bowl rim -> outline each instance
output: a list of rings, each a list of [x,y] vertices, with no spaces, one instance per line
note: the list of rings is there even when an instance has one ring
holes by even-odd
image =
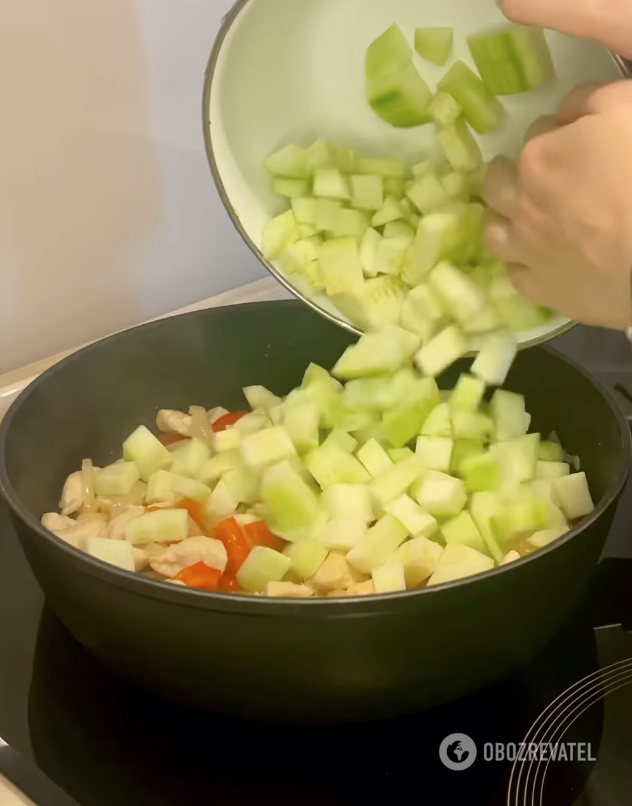
[[[214,41],[209,57],[204,75],[202,105],[202,122],[204,143],[207,159],[214,182],[223,205],[229,216],[232,224],[252,253],[271,275],[296,298],[320,315],[340,327],[359,336],[363,335],[363,331],[344,319],[327,310],[305,295],[292,284],[264,255],[248,234],[231,202],[224,184],[214,150],[212,134],[213,122],[210,111],[210,99],[217,66],[224,43],[232,27],[251,0],[238,0],[222,19],[220,29]],[[518,342],[518,350],[542,345],[572,330],[578,323],[570,319],[569,321],[544,334],[526,341]],[[610,51],[608,51],[624,79],[632,76],[632,64]]]
[[[185,313],[145,323],[117,333],[88,345],[53,365],[28,385],[13,402],[0,424],[0,494],[8,506],[12,516],[39,538],[46,541],[50,550],[79,572],[137,595],[195,608],[238,615],[282,616],[292,613],[306,617],[355,618],[373,614],[377,611],[396,616],[399,610],[390,603],[411,603],[417,597],[438,595],[443,591],[472,584],[493,574],[509,574],[514,569],[535,562],[569,542],[598,520],[620,495],[628,479],[632,449],[632,438],[627,419],[612,392],[596,377],[575,361],[547,345],[540,348],[569,365],[593,385],[609,406],[619,425],[622,454],[622,461],[613,481],[591,515],[553,544],[517,561],[465,578],[422,589],[357,597],[289,599],[259,595],[213,592],[173,585],[110,566],[75,548],[44,528],[39,520],[20,500],[10,480],[6,460],[7,444],[13,421],[29,398],[52,377],[74,362],[85,360],[105,346],[115,346],[138,333],[160,328],[179,320],[193,320],[197,318],[229,316],[232,310],[246,311],[254,307],[276,311],[301,304],[297,299],[247,303]]]

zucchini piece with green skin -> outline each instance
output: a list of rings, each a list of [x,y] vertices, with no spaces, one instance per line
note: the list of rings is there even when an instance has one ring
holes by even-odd
[[[433,380],[426,378],[416,383],[414,388],[404,397],[407,401],[385,411],[382,420],[386,436],[391,446],[395,448],[403,448],[417,436],[432,410],[438,405],[438,390]]]
[[[585,472],[581,472],[558,478],[553,481],[552,487],[555,501],[569,521],[584,517],[592,513],[595,507],[592,499]]]
[[[469,512],[463,511],[456,517],[442,524],[441,528],[441,532],[445,541],[446,545],[455,544],[465,545],[483,554],[488,554],[487,546]]]
[[[399,548],[395,556],[404,566],[404,571],[407,588],[415,588],[430,578],[436,570],[444,550],[439,544],[422,536],[406,542]]]
[[[485,441],[473,439],[462,439],[455,440],[452,457],[451,474],[461,477],[463,476],[462,469],[465,462],[472,457],[478,457],[483,455],[487,452],[485,448]]]
[[[483,81],[488,90],[495,95],[512,95],[527,92],[540,87],[552,80],[556,75],[551,55],[544,32],[541,28],[518,25],[514,25],[490,33],[473,36],[468,39],[469,49]]]
[[[296,179],[300,180],[309,178],[309,173],[307,167],[307,155],[305,149],[295,144],[290,144],[272,154],[265,160],[264,165],[269,172],[275,176],[291,179]]]
[[[482,403],[485,393],[486,387],[483,381],[468,374],[462,374],[459,378],[456,385],[449,398],[449,404],[451,412],[460,410],[469,411],[477,411]]]
[[[453,433],[450,408],[448,403],[439,403],[430,413],[423,424],[421,431],[421,436],[452,438]]]
[[[387,450],[388,454],[395,464],[414,455],[413,451],[407,447],[402,448],[391,448]]]
[[[351,203],[354,208],[361,210],[377,211],[382,208],[384,201],[384,182],[382,176],[368,175],[353,175],[351,179],[352,198]]]
[[[490,523],[493,535],[501,548],[520,536],[547,529],[550,525],[550,515],[549,502],[544,499],[533,498],[533,500],[521,502],[505,507],[491,517]]]
[[[318,247],[323,243],[322,239],[301,239],[285,248],[279,257],[279,262],[281,270],[287,275],[302,274],[308,265],[317,259],[318,255]]]
[[[310,187],[308,181],[304,180],[295,179],[275,178],[272,184],[272,190],[275,195],[285,198],[292,199],[306,196],[309,192]]]
[[[366,334],[360,338],[357,344],[351,346],[344,352],[334,368],[333,375],[342,380],[348,380],[385,374],[394,372],[404,366],[416,349],[415,344],[418,340],[414,335],[394,326],[386,327],[375,333]]]
[[[361,520],[366,526],[375,519],[368,486],[360,484],[337,484],[329,487],[323,494],[322,498],[323,504],[333,519],[348,518]]]
[[[284,555],[290,558],[291,562],[289,573],[300,580],[303,581],[311,577],[317,572],[324,562],[329,554],[329,550],[323,543],[316,539],[306,539],[289,545],[283,552]]]
[[[259,498],[259,494],[260,480],[259,475],[245,468],[228,471],[224,474],[223,480],[231,496],[240,504],[251,505],[256,503]]]
[[[318,249],[318,257],[325,285],[325,289],[328,295],[336,295],[351,291],[362,285],[364,277],[360,261],[358,241],[350,236],[327,241]]]
[[[354,453],[358,445],[358,441],[349,433],[347,433],[339,429],[333,429],[323,443],[323,447],[334,446],[340,450],[350,454]]]
[[[392,559],[400,545],[407,539],[409,533],[399,520],[388,514],[382,517],[372,528],[368,530],[362,539],[347,555],[346,560],[353,568],[361,573],[370,574],[377,568],[382,566]]]
[[[221,519],[226,518],[234,514],[237,510],[239,506],[239,501],[233,495],[224,479],[222,477],[213,490],[210,498],[206,503],[206,514],[211,519]]]
[[[462,108],[464,118],[473,129],[480,134],[488,133],[499,126],[503,119],[505,112],[503,107],[496,97],[486,88],[482,80],[462,61],[457,61],[439,83],[438,89],[451,95]]]
[[[168,468],[171,464],[173,459],[172,455],[162,443],[144,426],[140,426],[123,442],[123,457],[126,462],[134,462],[142,481],[147,482],[151,475],[159,470]]]
[[[481,149],[468,127],[464,119],[458,119],[452,125],[437,129],[436,137],[437,142],[445,157],[454,170],[467,173],[472,173],[478,170],[483,164],[483,159]]]
[[[256,546],[250,553],[236,574],[240,587],[245,591],[251,593],[260,593],[265,591],[268,583],[281,581],[291,567],[291,558],[266,547]]]
[[[437,569],[428,582],[428,586],[443,584],[476,575],[491,570],[494,566],[494,561],[489,557],[467,546],[460,544],[450,544],[442,553]]]
[[[401,316],[401,323],[403,327],[419,335],[424,343],[430,340],[446,322],[446,311],[441,301],[435,293],[428,285],[422,284],[412,289],[407,295],[402,307]]]
[[[368,278],[373,278],[377,276],[377,272],[376,261],[378,245],[382,239],[382,235],[376,230],[371,227],[369,227],[364,234],[360,247],[360,261],[364,275]]]
[[[384,121],[397,128],[414,128],[430,122],[428,106],[432,98],[432,93],[411,60],[406,66],[391,68],[387,66],[375,70],[367,64],[366,75],[367,99],[374,112]]]
[[[179,542],[187,538],[189,527],[189,513],[183,509],[163,509],[161,510],[144,514],[128,522],[125,528],[125,539],[134,545],[142,545],[155,542],[160,543]]]
[[[521,438],[495,443],[490,446],[490,453],[499,462],[501,478],[519,483],[532,480],[535,476],[540,440],[540,434],[528,434]]]
[[[469,494],[477,492],[492,491],[496,490],[500,484],[500,471],[498,463],[494,457],[488,453],[473,455],[466,458],[461,462],[459,475],[463,478],[466,490]]]
[[[425,27],[415,29],[415,50],[421,57],[439,66],[444,66],[452,53],[454,37],[454,29],[449,27]]]
[[[134,486],[140,479],[138,468],[135,462],[125,462],[111,465],[101,469],[95,476],[95,495],[100,497],[119,496],[124,496],[130,494]]]
[[[223,453],[215,456],[203,463],[197,474],[197,480],[202,482],[210,486],[215,482],[226,472],[243,467],[243,461],[240,451],[236,450]],[[160,471],[161,474],[166,471]]]
[[[293,213],[289,210],[267,222],[264,228],[262,243],[262,255],[268,260],[273,260],[279,257],[286,248],[299,240],[299,237]]]
[[[324,168],[316,171],[314,175],[313,195],[318,198],[325,198],[343,201],[351,201],[351,192],[348,179],[337,169]],[[306,195],[304,193],[296,195]]]
[[[372,577],[374,588],[374,593],[378,594],[383,593],[388,593],[406,590],[406,582],[404,566],[401,561],[393,560],[372,571]]]
[[[361,462],[372,478],[376,478],[382,473],[395,465],[388,454],[380,444],[373,439],[364,444],[361,449],[357,452],[357,459]]]
[[[445,308],[454,320],[460,324],[464,324],[484,311],[488,301],[484,293],[471,277],[448,262],[444,261],[436,266],[431,272],[428,278],[428,284],[442,302]]]
[[[318,496],[289,462],[285,461],[278,464],[267,470],[263,475],[261,489],[261,496],[266,508],[269,523],[272,529],[279,528],[285,531],[293,530],[310,525],[316,521],[320,513]]]
[[[443,92],[438,92],[431,102],[428,111],[434,123],[439,127],[444,127],[452,125],[461,116],[463,109],[453,96]]]
[[[494,536],[491,524],[491,518],[499,512],[502,508],[502,502],[499,496],[492,492],[479,492],[473,494],[469,500],[468,509],[487,547],[489,553],[499,565],[503,560],[506,552],[502,550]]]
[[[436,377],[468,352],[468,344],[460,330],[456,325],[452,325],[437,335],[427,344],[419,350],[415,357],[415,362],[424,374],[430,377]]]
[[[424,467],[430,470],[441,471],[449,474],[451,464],[451,459],[454,446],[453,440],[441,437],[431,437],[421,436],[417,438],[416,449],[416,454],[420,459]]]
[[[424,477],[418,493],[417,500],[420,506],[433,517],[443,519],[457,516],[464,508],[467,501],[463,483],[461,480],[437,471],[428,471]]]
[[[128,542],[123,540],[113,540],[109,538],[90,537],[85,540],[86,554],[123,570],[132,572],[136,571],[133,546]]]

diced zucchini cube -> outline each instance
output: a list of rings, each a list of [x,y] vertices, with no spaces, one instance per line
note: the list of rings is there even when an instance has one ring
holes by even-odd
[[[332,519],[348,518],[359,519],[366,525],[374,520],[374,516],[369,488],[362,484],[355,485],[347,484],[340,484],[329,487],[323,494],[323,504],[330,514]]]
[[[439,527],[436,519],[423,510],[413,499],[406,495],[403,495],[385,506],[385,511],[399,520],[414,538],[420,537],[429,538],[437,532]]]
[[[447,546],[455,543],[468,546],[483,554],[488,554],[487,547],[472,517],[468,512],[464,511],[454,518],[444,523],[440,528]]]
[[[123,457],[126,462],[134,462],[142,480],[146,482],[152,474],[171,465],[172,455],[162,443],[144,426],[140,426],[123,442]]]
[[[366,533],[359,543],[346,556],[348,564],[361,573],[370,574],[393,558],[397,550],[409,535],[407,529],[392,515],[386,514],[370,529]]]
[[[467,374],[462,374],[459,379],[449,399],[449,405],[452,412],[461,410],[470,412],[477,411],[483,400],[486,388],[484,382],[479,379]]]
[[[308,178],[308,174],[306,162],[306,150],[299,146],[294,144],[290,144],[269,156],[264,163],[265,168],[273,175],[293,179],[304,179]]]
[[[265,472],[262,480],[261,493],[262,499],[266,506],[271,528],[277,527],[286,531],[296,529],[313,523],[319,517],[319,502],[316,494],[289,462],[285,461],[274,466]]]
[[[325,526],[318,537],[318,539],[329,551],[344,552],[348,552],[360,543],[367,531],[367,522],[364,518],[345,516],[340,516],[329,521]]]
[[[394,466],[393,462],[384,449],[376,440],[372,439],[365,443],[357,453],[357,457],[373,478],[377,477],[383,472]]]
[[[319,197],[345,201],[350,201],[351,197],[351,193],[349,183],[346,177],[337,169],[325,168],[316,170],[314,176],[313,193],[315,197]]]
[[[359,175],[351,177],[352,198],[352,206],[360,210],[376,211],[382,208],[384,201],[384,185],[382,176]]]
[[[563,462],[556,462],[552,461],[548,462],[538,461],[536,465],[536,470],[535,477],[542,480],[559,478],[561,477],[570,475],[570,465]]]
[[[394,560],[372,571],[372,576],[374,587],[375,594],[394,592],[406,590],[406,583],[404,566],[402,562]]]
[[[364,278],[359,252],[359,247],[357,239],[352,237],[341,237],[326,241],[318,250],[318,257],[327,294],[332,295],[340,294],[350,291],[362,285]]]
[[[252,434],[246,435],[241,443],[241,453],[246,465],[253,469],[263,468],[267,465],[272,465],[296,455],[296,449],[287,431],[281,427],[272,427]]]
[[[134,486],[139,481],[140,477],[138,468],[135,462],[124,462],[105,467],[95,474],[95,494],[100,497],[119,496],[124,496],[129,494]]]
[[[480,351],[471,368],[472,374],[478,377],[490,386],[503,386],[517,353],[517,344],[513,337],[502,334],[494,334],[486,337]]]
[[[466,497],[463,482],[442,472],[434,471],[428,471],[423,480],[417,499],[420,506],[431,515],[436,518],[447,518],[454,517],[462,511],[466,502]]]
[[[416,453],[425,468],[442,472],[449,473],[451,465],[451,460],[454,444],[453,440],[447,438],[421,436],[417,438]]]
[[[397,560],[403,563],[406,585],[408,589],[416,588],[430,578],[437,568],[444,549],[437,543],[424,537],[418,537],[405,542],[398,550],[395,556]]]
[[[124,540],[114,540],[109,538],[91,537],[87,537],[85,544],[86,553],[95,558],[126,571],[135,572],[134,550],[132,544]]]
[[[483,453],[465,458],[460,465],[459,473],[463,478],[467,492],[471,493],[496,490],[500,484],[500,469],[497,461],[493,456],[488,453]]]
[[[299,240],[299,236],[296,225],[293,213],[289,210],[267,222],[264,228],[262,243],[262,252],[264,257],[268,260],[276,260],[286,248]]]
[[[269,548],[257,545],[250,553],[237,572],[237,581],[243,590],[251,593],[264,592],[269,583],[281,581],[291,567],[291,558]]]
[[[437,569],[428,582],[428,586],[433,586],[450,582],[476,575],[491,570],[494,566],[494,561],[489,557],[463,544],[454,543],[447,546],[440,559]]]
[[[416,354],[415,361],[424,374],[431,377],[436,377],[468,352],[468,343],[459,329],[456,325],[452,325],[435,337]]]
[[[125,528],[125,539],[135,545],[141,545],[149,543],[159,543],[178,542],[187,538],[189,527],[189,513],[183,509],[163,509],[158,511],[146,513],[128,522]]]
[[[303,581],[313,576],[319,569],[327,558],[329,551],[322,542],[316,539],[309,539],[310,538],[289,545],[283,552],[285,556],[289,557],[291,561],[290,570],[291,575]]]
[[[555,479],[552,486],[555,499],[566,517],[571,521],[585,516],[594,511],[594,507],[585,472],[574,473],[574,474]]]

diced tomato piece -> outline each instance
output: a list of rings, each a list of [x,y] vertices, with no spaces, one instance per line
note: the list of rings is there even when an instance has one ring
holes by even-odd
[[[182,499],[174,504],[172,508],[185,509],[191,518],[199,528],[200,530],[204,531],[206,530],[204,510],[201,502],[191,499]]]
[[[238,412],[231,412],[221,417],[212,424],[212,430],[215,432],[220,432],[225,430],[236,423],[249,412],[245,411],[240,411]]]
[[[219,590],[227,592],[239,592],[241,589],[239,584],[235,576],[231,574],[224,574],[220,581]]]
[[[209,566],[203,562],[199,562],[184,569],[174,577],[175,580],[183,582],[187,586],[213,591],[218,590],[220,584],[222,573],[220,570]]]
[[[281,552],[287,546],[287,542],[282,539],[273,533],[265,521],[258,521],[247,524],[243,527],[246,536],[253,546],[263,546]]]
[[[218,523],[215,527],[215,537],[223,543],[226,549],[228,557],[228,561],[226,569],[226,573],[235,575],[251,551],[251,546],[235,518],[230,518]]]
[[[180,435],[164,434],[160,434],[158,438],[161,443],[165,446],[169,446],[176,443],[189,440],[188,438]]]

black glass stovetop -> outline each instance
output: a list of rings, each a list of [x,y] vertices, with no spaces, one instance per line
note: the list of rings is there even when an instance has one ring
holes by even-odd
[[[199,806],[203,804],[273,804],[277,806],[348,806],[405,802],[523,806],[622,806],[632,802],[632,482],[627,488],[603,558],[584,601],[570,623],[539,658],[496,685],[456,703],[404,719],[352,727],[288,727],[235,721],[181,708],[132,688],[96,663],[65,631],[45,602],[23,556],[4,509],[0,508],[0,738],[0,770],[40,806]],[[614,390],[627,414],[632,412],[632,350],[622,336],[577,327],[554,345],[589,368]],[[444,738],[461,733],[473,741],[478,753],[472,766],[455,772],[441,763],[439,750]],[[565,748],[560,759],[548,763],[529,756],[529,742]],[[496,756],[518,748],[526,742],[522,761],[496,760]],[[468,758],[450,741],[452,761]],[[252,669],[252,685],[256,687],[256,668]]]

